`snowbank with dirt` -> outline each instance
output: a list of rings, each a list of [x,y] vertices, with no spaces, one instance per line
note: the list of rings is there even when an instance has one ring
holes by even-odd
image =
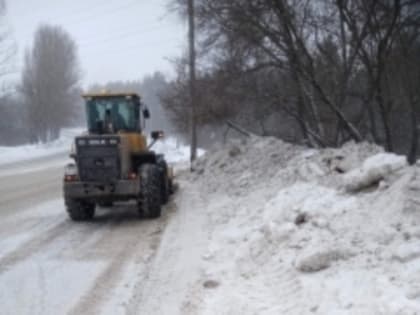
[[[165,138],[156,142],[152,147],[151,150],[155,151],[155,152],[160,154],[164,154],[166,159],[170,163],[176,163],[189,161],[190,157],[190,146],[183,144],[180,140],[176,138],[171,137],[169,138]],[[197,155],[201,157],[204,153],[204,150],[198,149]]]
[[[392,175],[397,171],[407,166],[407,162],[405,157],[387,153],[380,153],[371,157],[370,157],[364,161],[361,167],[347,173],[344,177],[346,190],[350,191],[357,191],[377,183],[384,179],[388,176]]]
[[[195,293],[189,297],[188,306],[194,314],[367,314],[420,314],[420,166],[408,166],[403,157],[386,153],[379,147],[366,143],[349,143],[339,149],[315,150],[297,146],[272,138],[254,137],[243,141],[235,141],[206,154],[198,160],[196,173],[183,173],[181,179],[197,187],[204,201],[201,209],[207,217],[207,248],[202,255],[200,264],[201,276],[194,287]]]

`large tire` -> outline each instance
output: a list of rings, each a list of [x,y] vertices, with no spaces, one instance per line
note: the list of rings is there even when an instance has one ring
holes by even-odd
[[[168,182],[169,195],[171,195],[175,193],[175,186],[173,180],[174,179],[169,179]]]
[[[157,165],[159,168],[161,175],[161,201],[163,205],[167,203],[169,201],[170,191],[170,182],[168,176],[168,167],[166,162],[163,157],[163,155],[159,155],[158,158]]]
[[[65,202],[67,211],[70,218],[74,221],[86,221],[90,220],[94,217],[95,211],[95,204],[89,202],[72,199],[66,199]]]
[[[163,205],[167,204],[169,200],[170,193],[170,189],[168,177],[166,172],[161,175],[161,200]]]
[[[140,192],[138,196],[138,209],[141,216],[147,218],[155,218],[160,217],[161,213],[161,174],[159,169],[156,165],[152,164],[145,164],[139,167],[140,187]]]

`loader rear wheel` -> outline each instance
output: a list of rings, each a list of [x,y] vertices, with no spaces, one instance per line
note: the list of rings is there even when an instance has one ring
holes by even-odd
[[[138,196],[138,208],[140,215],[146,218],[155,218],[160,217],[161,213],[161,174],[159,169],[156,165],[152,164],[144,164],[139,168],[140,186],[140,192]]]
[[[162,204],[167,204],[169,200],[170,190],[170,185],[168,177],[166,173],[165,172],[162,176],[161,174],[161,198]]]
[[[69,198],[65,200],[66,207],[69,217],[74,221],[86,221],[90,220],[94,217],[95,209],[95,204],[90,202],[73,199]]]
[[[174,179],[169,179],[168,182],[168,189],[169,195],[171,195],[175,193],[175,186],[173,180]]]
[[[170,185],[168,175],[168,168],[167,164],[162,155],[158,155],[157,165],[161,174],[161,201],[164,206],[169,201],[170,189]]]

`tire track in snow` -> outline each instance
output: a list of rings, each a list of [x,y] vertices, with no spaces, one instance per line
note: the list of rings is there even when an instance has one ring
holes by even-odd
[[[301,283],[295,270],[291,268],[287,267],[283,265],[277,270],[275,274],[271,275],[267,274],[268,278],[265,280],[269,283],[265,283],[268,290],[270,290],[272,295],[275,290],[276,296],[274,297],[278,302],[278,307],[274,311],[279,314],[293,314],[298,315],[307,313],[303,308],[303,304],[298,302],[303,300],[303,288]],[[275,289],[273,290],[273,281]],[[273,309],[269,312],[272,313]]]
[[[30,216],[19,216],[10,219],[6,219],[0,223],[0,240],[12,239],[19,235],[28,233],[29,234],[35,235],[35,233],[43,233],[50,228],[54,226],[62,221],[63,216],[39,217],[38,215]]]
[[[0,217],[3,219],[7,219],[8,217],[12,217],[18,213],[23,213],[38,205],[60,197],[62,186],[60,179],[56,174],[46,173],[40,173],[35,176],[35,174],[26,179],[27,183],[22,184],[20,183],[26,181],[20,177],[10,179],[1,179],[0,182],[1,197],[0,204]]]
[[[56,189],[57,185],[54,181],[48,180],[44,180],[46,181],[41,181],[36,184],[36,186],[26,187],[21,188],[23,189],[9,190],[9,189],[4,192],[0,192],[2,198],[0,201],[0,208],[4,208],[16,200],[24,200],[34,195],[38,195],[36,193],[50,190],[51,188]]]
[[[191,286],[200,276],[201,251],[206,248],[203,244],[207,243],[207,231],[205,221],[204,202],[201,195],[195,193],[188,182],[179,181],[180,187],[170,205],[171,206],[169,214],[171,218],[165,230],[160,236],[159,247],[147,261],[145,270],[135,284],[130,298],[125,308],[125,314],[129,315],[144,314],[182,314],[183,305],[189,296]]]
[[[37,253],[43,249],[48,246],[57,239],[64,236],[73,226],[66,220],[59,223],[53,227],[47,230],[40,235],[31,239],[23,244],[13,251],[0,258],[0,275],[2,274],[18,263],[27,259],[31,256]]]
[[[94,283],[77,304],[67,313],[71,315],[86,314],[98,314],[105,302],[109,300],[118,283],[122,281],[124,270],[129,263],[136,263],[140,271],[140,277],[147,273],[147,269],[155,254],[165,227],[169,218],[168,209],[163,209],[164,213],[159,220],[147,220],[139,221],[137,217],[130,217],[118,216],[112,226],[111,230],[93,246],[101,252],[109,251],[113,255],[109,258],[109,263],[96,279]],[[120,248],[116,252],[115,248]]]

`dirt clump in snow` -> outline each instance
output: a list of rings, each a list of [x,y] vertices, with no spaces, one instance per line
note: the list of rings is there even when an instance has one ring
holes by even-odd
[[[297,215],[294,221],[294,222],[296,225],[300,225],[306,223],[308,220],[308,215],[305,213],[301,213]]]
[[[221,284],[217,281],[213,280],[208,280],[204,282],[203,285],[204,288],[211,289],[218,287]]]
[[[336,248],[327,248],[321,249],[311,250],[302,254],[296,261],[296,268],[303,272],[313,272],[328,268],[332,262],[340,260],[345,260],[354,255],[350,252],[342,249]]]

